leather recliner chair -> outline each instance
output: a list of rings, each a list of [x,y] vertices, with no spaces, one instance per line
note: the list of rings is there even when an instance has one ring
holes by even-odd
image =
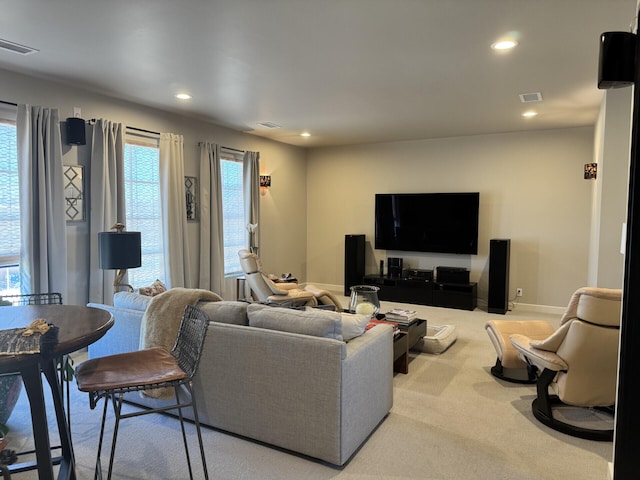
[[[324,305],[332,308],[339,312],[343,310],[341,303],[334,294],[327,290],[321,289],[314,285],[308,284],[302,287],[296,283],[274,283],[269,276],[263,272],[260,260],[257,254],[249,252],[251,251],[244,249],[238,252],[240,258],[240,262],[249,286],[258,298],[259,301],[266,301],[270,302],[279,301],[290,301],[293,299],[281,297],[284,292],[290,296],[295,296],[297,304],[314,305]],[[311,294],[315,299],[315,303],[312,301],[305,303],[298,301],[301,299],[307,299]],[[255,275],[256,272],[260,272],[262,279]],[[257,291],[252,285],[252,281],[256,285]],[[252,280],[249,279],[249,275],[252,275]],[[249,271],[253,273],[246,273]]]
[[[312,292],[307,292],[299,288],[297,284],[293,283],[282,283],[276,284],[263,272],[258,255],[242,248],[238,253],[242,270],[243,270],[246,281],[252,293],[257,301],[269,303],[285,303],[292,306],[310,305],[311,306],[317,305],[317,299]]]
[[[558,431],[581,438],[609,441],[613,439],[613,429],[590,428],[585,425],[572,424],[554,417],[553,406],[565,405],[598,409],[612,418],[616,395],[619,335],[622,291],[617,289],[592,288],[584,287],[575,292],[562,318],[560,327],[545,339],[533,339],[526,335],[516,333],[510,334],[510,342],[521,357],[539,372],[536,383],[537,397],[532,404],[532,410],[535,417],[544,424]]]

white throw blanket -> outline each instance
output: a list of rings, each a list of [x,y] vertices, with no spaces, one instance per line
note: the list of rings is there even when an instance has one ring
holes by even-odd
[[[163,347],[170,351],[174,347],[184,311],[187,305],[195,305],[200,301],[219,301],[223,299],[211,291],[200,289],[173,288],[154,297],[142,317],[140,348]],[[173,389],[158,389],[144,392],[145,396],[164,399],[170,399],[174,397]]]

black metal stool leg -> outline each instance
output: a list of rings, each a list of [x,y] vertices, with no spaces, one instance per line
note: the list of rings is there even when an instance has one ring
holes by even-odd
[[[194,414],[194,421],[196,428],[200,451],[203,468],[204,476],[205,480],[208,480],[208,473],[203,443],[201,432],[201,428],[199,420],[197,406],[195,396],[192,388],[190,384],[185,384],[185,387],[188,391],[189,395],[191,399],[192,407]]]
[[[183,417],[182,408],[180,405],[179,394],[179,384],[174,387],[174,392],[178,413],[181,429],[187,462],[188,466],[189,474],[189,479],[193,480],[193,473],[190,458],[189,451]]]
[[[108,395],[104,399],[104,403],[100,434],[96,460],[96,467],[94,475],[94,480],[102,480],[101,455],[101,451],[103,443],[104,431],[106,420],[107,411],[110,398]]]
[[[111,451],[109,463],[107,480],[111,479],[114,458],[115,454],[116,444],[119,427],[121,416],[121,412],[123,401],[123,393],[119,393],[118,395],[111,395],[115,415],[115,419],[113,435]]]

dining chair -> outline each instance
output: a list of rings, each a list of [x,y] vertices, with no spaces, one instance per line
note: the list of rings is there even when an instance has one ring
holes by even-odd
[[[93,410],[101,398],[105,398],[96,462],[95,478],[102,478],[101,454],[108,403],[111,399],[115,416],[115,421],[107,477],[111,479],[117,436],[121,419],[131,418],[151,413],[164,412],[177,409],[180,422],[190,478],[193,479],[193,475],[185,429],[182,408],[192,407],[203,467],[204,478],[208,480],[208,475],[195,397],[192,387],[192,380],[197,370],[209,322],[208,316],[201,310],[189,305],[185,309],[179,329],[176,342],[171,352],[161,347],[156,347],[91,359],[84,362],[76,368],[76,379],[79,390],[89,394],[90,406]],[[125,394],[130,392],[155,390],[168,387],[173,389],[175,403],[151,409],[136,410],[130,413],[121,413]],[[187,398],[179,394],[182,388],[185,392]]]

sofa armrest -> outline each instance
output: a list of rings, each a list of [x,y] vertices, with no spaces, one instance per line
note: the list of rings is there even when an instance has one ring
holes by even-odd
[[[88,347],[89,354],[89,358],[93,358],[139,350],[140,334],[140,326],[144,311],[132,309],[114,307],[109,305],[90,303],[86,306],[102,309],[111,313],[114,319],[114,325],[102,338]]]
[[[286,282],[279,283],[274,282],[273,283],[276,287],[278,289],[282,291],[287,291],[296,289],[300,289],[299,285],[296,283],[290,282],[292,283]]]
[[[391,326],[380,324],[348,342],[346,357],[343,363],[342,393],[341,397],[342,425],[341,463],[346,462],[366,439],[377,425],[389,412],[393,404],[393,330]]]

